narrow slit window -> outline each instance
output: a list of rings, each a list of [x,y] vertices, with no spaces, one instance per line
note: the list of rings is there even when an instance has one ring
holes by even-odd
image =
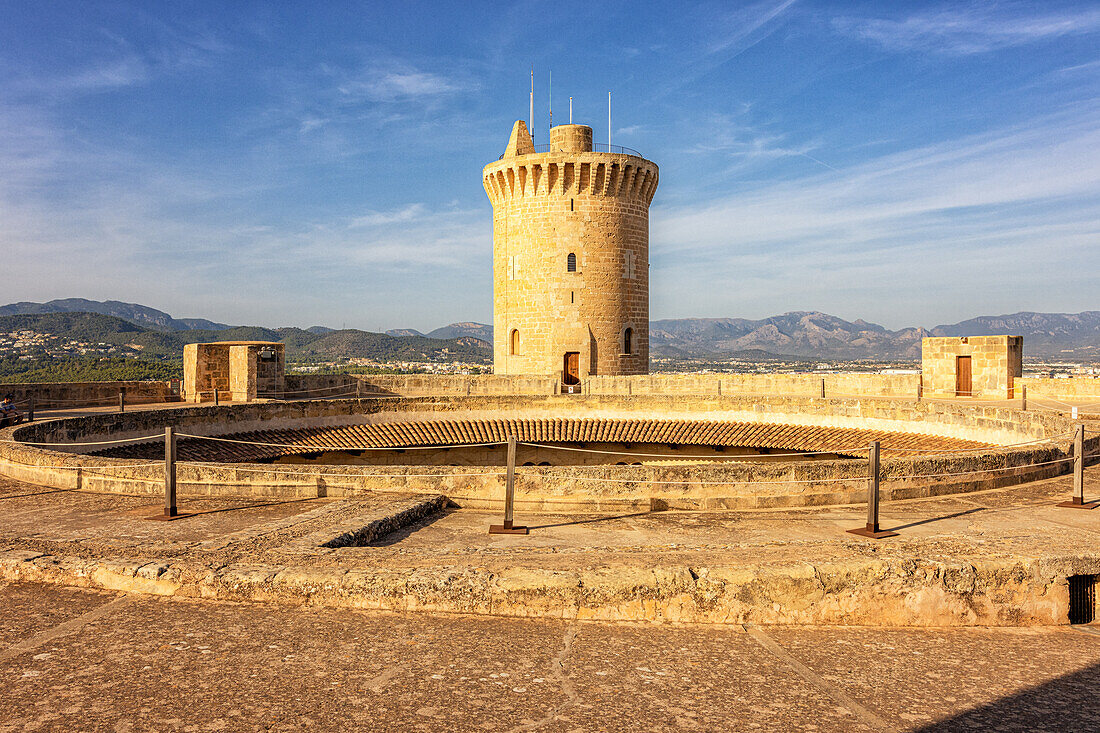
[[[569,253],[567,257],[567,272],[577,272],[577,259],[575,253]]]
[[[520,335],[518,329],[512,329],[510,336],[510,355],[518,355],[520,351]]]
[[[632,341],[633,333],[632,328],[628,327],[623,331],[623,354],[632,354]]]

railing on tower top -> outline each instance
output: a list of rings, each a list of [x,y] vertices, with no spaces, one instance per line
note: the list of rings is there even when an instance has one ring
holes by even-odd
[[[596,143],[592,145],[592,150],[587,152],[593,152],[619,154],[629,155],[639,157],[643,157],[639,151],[627,147],[615,145],[610,145],[602,143]],[[560,145],[543,144],[534,146],[534,154],[553,152],[568,152],[561,149]],[[498,158],[498,160],[505,158],[503,153]]]

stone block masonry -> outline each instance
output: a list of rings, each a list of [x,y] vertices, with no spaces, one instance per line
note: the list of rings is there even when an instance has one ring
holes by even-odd
[[[1012,399],[1014,395],[1014,380],[1022,375],[1022,336],[993,336],[951,337],[927,337],[922,340],[922,380],[924,393],[930,396],[982,397],[989,399]]]
[[[215,401],[215,393],[218,399],[245,402],[254,400],[259,397],[274,398],[284,396],[285,344],[278,342],[236,341],[186,345],[184,349],[184,368],[183,395],[185,400],[191,402]]]
[[[524,122],[517,120],[504,156],[483,170],[483,183],[494,209],[494,372],[498,375],[539,375],[559,377],[566,385],[593,375],[648,374],[649,272],[648,245],[648,208],[659,182],[657,165],[636,155],[592,152],[591,128],[579,124],[552,128],[548,153],[536,152]]]

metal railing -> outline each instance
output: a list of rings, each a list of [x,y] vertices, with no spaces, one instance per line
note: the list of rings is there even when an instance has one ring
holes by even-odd
[[[640,152],[634,149],[622,146],[599,143],[593,143],[591,151],[580,151],[585,152],[607,153],[629,155],[637,157],[644,157]],[[552,144],[542,144],[534,146],[534,154],[557,152],[578,152],[576,151],[564,151],[560,145]],[[504,158],[504,153],[497,158],[500,160]]]

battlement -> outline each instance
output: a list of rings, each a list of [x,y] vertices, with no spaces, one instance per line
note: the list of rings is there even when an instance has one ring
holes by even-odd
[[[515,122],[503,156],[483,169],[483,184],[494,210],[494,332],[503,335],[494,340],[494,370],[497,375],[551,375],[567,390],[590,376],[644,374],[648,369],[649,206],[658,184],[658,166],[632,151],[593,145],[590,126],[569,124],[552,128],[545,147],[535,147],[523,120]]]
[[[502,158],[483,169],[483,186],[494,205],[510,200],[540,196],[581,197],[585,196],[608,197],[649,205],[656,190],[658,179],[658,166],[630,149],[601,145],[606,151],[594,150],[591,126],[576,124],[559,125],[551,128],[548,145],[536,148],[524,122],[516,121]]]
[[[483,184],[487,194],[493,204],[517,198],[552,195],[565,197],[594,196],[614,197],[626,200],[632,199],[649,206],[658,185],[658,167],[650,161],[630,155],[586,152],[581,153],[554,152],[542,154],[528,154],[518,158],[504,159],[484,168]]]

